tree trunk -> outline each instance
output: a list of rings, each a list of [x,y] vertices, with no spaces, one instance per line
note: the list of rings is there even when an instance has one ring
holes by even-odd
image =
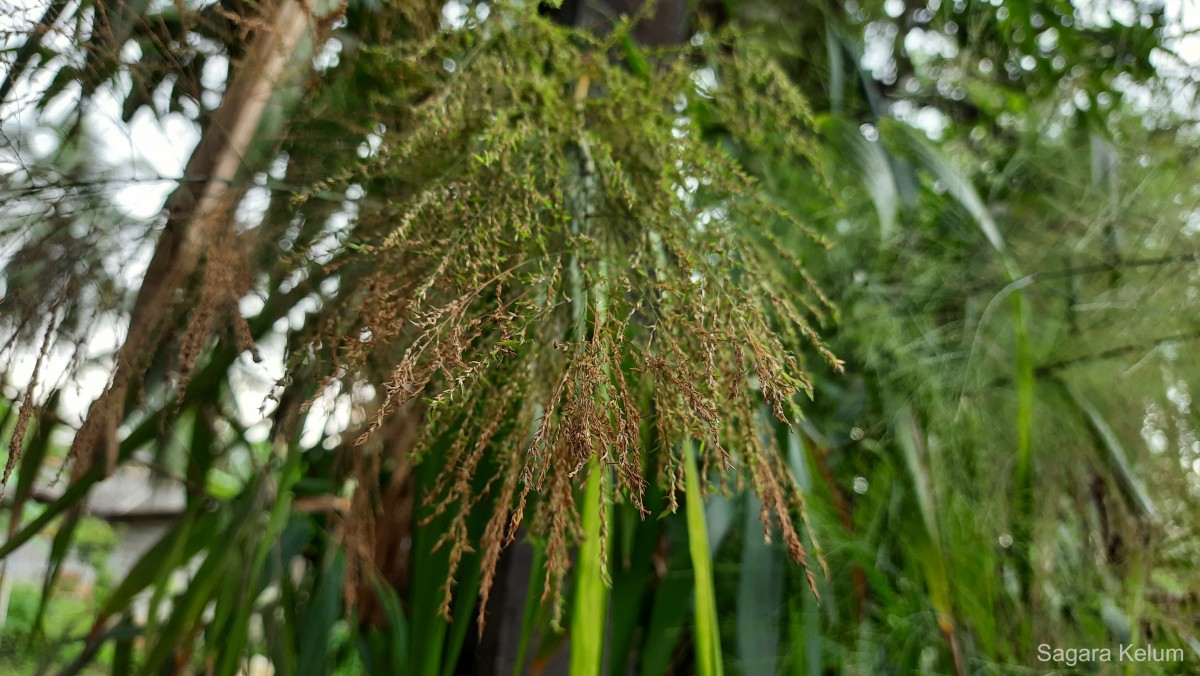
[[[187,164],[181,184],[167,202],[167,221],[135,300],[127,335],[117,354],[115,370],[109,385],[92,406],[72,445],[70,455],[74,460],[73,476],[79,477],[97,462],[103,462],[103,474],[108,475],[116,465],[118,445],[115,432],[125,415],[128,396],[143,376],[157,348],[172,331],[179,312],[177,300],[222,229],[232,227],[230,216],[246,189],[239,184],[249,173],[242,163],[254,141],[265,110],[306,32],[311,32],[315,20],[306,7],[296,0],[279,0],[263,12],[263,25],[257,28],[245,61],[233,72],[222,101]]]

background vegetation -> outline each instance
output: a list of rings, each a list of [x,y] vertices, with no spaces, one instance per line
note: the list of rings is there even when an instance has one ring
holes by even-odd
[[[5,557],[34,538],[50,537],[48,576],[40,590],[14,589],[0,649],[13,668],[70,673],[240,673],[268,659],[277,674],[1025,673],[1065,666],[1038,662],[1035,646],[1182,648],[1187,659],[1133,669],[1190,674],[1197,660],[1199,437],[1190,391],[1197,378],[1197,233],[1194,7],[1137,2],[566,2],[560,8],[519,2],[50,2],[13,12],[5,30],[0,198],[0,326],[6,373],[0,427],[8,444]],[[85,515],[86,495],[107,475],[140,465],[187,491],[175,527],[113,585],[100,585],[82,624],[57,579],[70,553],[97,558],[109,547]],[[119,148],[152,128],[164,129],[183,159],[172,176]]]

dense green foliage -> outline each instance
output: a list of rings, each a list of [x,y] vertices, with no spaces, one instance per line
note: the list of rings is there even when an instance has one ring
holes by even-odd
[[[0,427],[9,449],[5,499],[14,511],[0,555],[47,536],[51,562],[37,610],[23,587],[1,638],[42,652],[42,668],[73,674],[101,663],[115,673],[237,673],[252,655],[267,655],[278,674],[627,673],[1007,673],[1067,666],[1038,662],[1037,646],[1181,649],[1182,657],[1137,670],[1188,674],[1197,662],[1200,444],[1189,385],[1196,382],[1198,209],[1194,69],[1181,54],[1179,16],[1140,3],[1001,2],[697,3],[682,44],[647,41],[637,15],[593,25],[523,3],[317,2],[309,21],[289,23],[294,3],[49,3],[7,42],[0,189],[0,345],[8,362]],[[62,623],[45,609],[69,597],[57,578],[67,557],[106,551],[80,505],[109,472],[143,464],[186,488],[186,505],[172,530],[122,577],[99,589],[87,624]],[[196,127],[202,138],[161,215],[136,219],[120,196],[138,174],[95,138],[104,116]],[[73,395],[90,369],[110,379],[85,415],[92,396]],[[116,323],[116,348],[95,345],[101,328]]]

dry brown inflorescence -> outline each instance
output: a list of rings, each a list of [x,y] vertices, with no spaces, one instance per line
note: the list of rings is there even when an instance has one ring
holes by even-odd
[[[437,461],[443,469],[423,504],[424,519],[451,516],[441,544],[450,548],[452,573],[445,586],[447,615],[455,570],[465,553],[479,548],[483,569],[482,597],[485,607],[500,551],[523,527],[545,544],[548,566],[544,597],[557,597],[581,531],[577,490],[589,471],[611,472],[611,500],[628,500],[644,515],[678,506],[686,444],[700,443],[705,485],[751,487],[763,497],[763,530],[779,529],[792,557],[807,569],[803,496],[764,426],[768,415],[787,421],[798,415],[797,393],[811,392],[799,348],[806,345],[835,371],[842,365],[821,343],[814,327],[836,311],[788,248],[797,232],[824,246],[824,241],[778,206],[734,158],[741,148],[798,155],[817,171],[804,101],[768,60],[723,39],[675,51],[646,52],[635,62],[612,57],[626,26],[604,39],[526,19],[482,32],[447,33],[432,42],[373,53],[398,71],[405,90],[372,102],[377,141],[360,167],[315,186],[308,196],[360,187],[353,229],[344,243],[358,254],[332,271],[344,289],[310,338],[308,354],[326,354],[324,386],[371,384],[378,393],[371,420],[357,440],[358,452],[369,453],[389,417],[420,403],[425,418],[410,459]],[[471,531],[468,517],[477,509],[492,510],[481,533]],[[650,481],[662,488],[666,504],[645,504]],[[349,552],[371,551],[369,543],[350,543]]]

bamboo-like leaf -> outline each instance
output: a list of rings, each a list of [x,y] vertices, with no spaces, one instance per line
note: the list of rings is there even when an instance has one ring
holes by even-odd
[[[855,125],[843,119],[827,116],[817,120],[818,127],[840,151],[850,158],[858,178],[868,193],[879,217],[881,236],[886,240],[894,234],[900,202],[900,198],[890,161],[881,144],[867,140]]]
[[[736,612],[737,616],[737,645],[743,674],[777,674],[780,623],[783,605],[783,562],[780,551],[763,540],[761,522],[758,516],[762,501],[752,493],[747,493],[745,504],[743,532]]]
[[[662,534],[662,523],[659,519],[641,518],[635,507],[626,503],[614,506],[614,510],[621,516],[616,522],[617,531],[613,541],[621,543],[614,546],[614,559],[611,566],[613,583],[610,617],[610,630],[608,651],[610,676],[626,676],[636,656],[636,637],[646,629],[644,612],[653,598],[651,583],[654,568],[655,548]],[[658,488],[651,485],[646,504],[656,504],[663,498]]]
[[[836,27],[831,20],[826,20],[825,25],[826,46],[829,65],[830,83],[829,87],[830,93],[830,108],[835,115],[842,112],[846,86],[845,67],[846,60],[841,38],[837,32]]]
[[[171,590],[171,577],[175,570],[186,563],[196,552],[186,552],[188,544],[194,542],[191,532],[196,520],[184,518],[177,526],[178,537],[174,539],[171,547],[159,559],[161,563],[151,584],[152,592],[148,601],[148,608],[146,628],[147,634],[152,636],[157,635],[160,614],[159,610],[164,599]],[[203,548],[203,544],[195,550]]]
[[[697,451],[688,443],[685,450],[687,464],[685,482],[687,492],[686,509],[689,548],[694,574],[694,623],[697,673],[701,676],[722,676],[724,672],[721,654],[720,639],[712,565],[701,488],[702,484],[695,457]]]
[[[256,548],[251,565],[243,572],[241,584],[228,586],[241,593],[235,594],[227,640],[218,649],[212,650],[219,658],[216,674],[234,673],[248,639],[250,618],[254,611],[253,602],[270,579],[264,569],[269,552],[281,546],[279,538],[285,527],[291,512],[293,497],[292,489],[300,477],[301,464],[299,448],[292,447],[281,470],[275,502],[270,511],[267,525]],[[214,619],[212,635],[221,636],[218,621]]]
[[[805,589],[805,593],[788,595],[787,610],[788,660],[791,666],[785,673],[797,676],[821,676],[822,642],[820,626],[820,610],[816,598]]]
[[[454,619],[449,629],[445,649],[445,656],[443,660],[442,676],[454,676],[468,630],[472,627],[473,611],[479,596],[479,586],[483,574],[477,560],[473,557],[465,560],[467,565],[467,575],[457,583],[453,614]]]
[[[1133,469],[1124,446],[1101,412],[1086,397],[1078,388],[1064,379],[1058,379],[1059,383],[1069,398],[1083,414],[1087,424],[1105,452],[1110,468],[1127,500],[1134,506],[1143,517],[1153,520],[1158,519],[1158,510],[1142,482]]]
[[[606,499],[608,484],[606,467],[593,457],[589,465],[589,474],[581,506],[584,540],[580,547],[575,576],[575,592],[571,621],[570,676],[600,676],[603,662],[605,629],[607,621],[607,607],[610,593],[601,553],[608,550],[602,539],[607,537],[603,527],[604,521],[612,519],[601,512],[612,510]]]
[[[477,555],[464,555],[459,563],[459,571],[468,572],[455,588],[455,594],[460,600],[452,607],[454,626],[443,616],[444,591],[450,553],[447,547],[437,548],[437,544],[448,521],[448,515],[441,516],[415,529],[411,557],[412,569],[410,605],[409,672],[426,676],[439,676],[453,667],[459,653],[449,651],[446,646],[460,645],[466,629],[459,623],[468,623],[480,579],[478,572],[479,563]],[[446,448],[448,436],[438,442],[417,468],[417,501],[436,483],[440,459]],[[477,507],[474,518],[468,520],[468,529],[476,533],[482,528],[481,521],[492,503],[483,500]]]
[[[231,538],[225,536],[217,543],[207,543],[211,548],[208,555],[188,584],[183,594],[175,599],[170,618],[159,630],[140,672],[144,676],[156,674],[173,656],[189,650],[204,608],[211,600],[222,579],[228,574],[231,555],[236,549]]]
[[[388,622],[389,651],[392,657],[391,668],[391,673],[401,673],[404,669],[407,662],[408,644],[408,622],[399,598],[394,589],[377,581],[374,586]]]
[[[280,597],[274,608],[275,612],[263,613],[264,628],[269,629],[266,633],[268,654],[278,674],[289,676],[296,674],[297,644],[297,628],[299,624],[297,609],[300,604],[298,585],[294,583],[290,575],[284,575],[279,578]]]
[[[1016,433],[1017,439],[1017,454],[1015,472],[1015,485],[1020,542],[1027,560],[1032,534],[1025,529],[1032,522],[1033,500],[1032,437],[1035,392],[1034,367],[1029,335],[1029,320],[1025,293],[1017,289],[1011,297],[1016,372],[1014,379],[1017,403]],[[1026,588],[1032,582],[1026,579]],[[1022,567],[1029,568],[1024,562]]]
[[[134,635],[114,640],[114,649],[111,667],[112,676],[122,676],[133,672]],[[117,628],[133,630],[134,626],[130,615],[125,615]]]
[[[297,661],[297,676],[319,676],[331,672],[328,664],[330,657],[330,636],[334,625],[341,614],[344,556],[338,551],[332,558],[329,565],[322,573],[311,600],[304,613],[299,628],[299,657]]]
[[[926,577],[931,604],[937,615],[938,627],[946,637],[957,671],[961,675],[963,670],[956,637],[956,622],[945,548],[942,535],[941,520],[935,487],[936,479],[931,470],[935,464],[930,455],[930,448],[918,425],[915,411],[911,405],[904,405],[896,415],[895,432],[911,477],[924,527],[923,535],[913,548]]]
[[[519,673],[523,673],[526,656],[536,627],[544,614],[539,598],[544,582],[546,572],[545,568],[546,556],[544,547],[534,541],[531,545],[533,552],[533,556],[530,569],[531,573],[526,593],[522,623],[515,664]]]
[[[210,544],[216,533],[219,515],[195,509],[184,514],[179,524],[146,552],[129,571],[119,586],[108,597],[100,613],[101,621],[127,609],[137,594],[163,576],[163,569],[171,565],[169,553],[177,546],[177,540],[184,540],[182,547],[185,557],[191,557]]]
[[[206,637],[212,636],[212,640],[205,643],[209,661],[216,660],[216,666],[212,671],[215,676],[232,676],[236,674],[238,663],[247,657],[245,649],[247,636],[244,631],[239,638],[237,633],[240,612],[253,613],[255,596],[250,591],[247,576],[248,570],[244,570],[241,575],[233,576],[223,584],[219,585],[215,593],[216,600],[212,607],[212,618],[204,629]]]
[[[66,558],[69,553],[75,532],[79,525],[83,513],[79,510],[72,510],[66,517],[53,538],[47,564],[47,571],[44,576],[41,596],[33,624],[34,634],[41,635],[43,631],[43,622],[46,610],[53,594],[53,589],[61,572]]]
[[[673,545],[670,559],[665,576],[659,581],[655,593],[649,621],[646,627],[640,658],[641,676],[662,676],[667,673],[686,620],[687,611],[694,597],[693,574],[689,550]],[[674,542],[682,541],[686,534],[685,530],[671,528],[670,532]],[[678,526],[677,520],[670,518],[659,522],[671,526]]]
[[[905,405],[896,413],[895,428],[896,438],[902,452],[916,496],[921,518],[930,539],[940,553],[941,547],[941,537],[936,497],[934,490],[934,480],[930,473],[927,448],[915,417],[916,413],[911,405]]]
[[[190,653],[196,636],[199,632],[203,613],[229,575],[247,537],[255,531],[256,521],[253,517],[259,504],[259,484],[252,484],[225,515],[225,529],[207,533],[198,528],[199,522],[187,533],[188,541],[182,561],[190,560],[192,548],[206,550],[205,558],[189,581],[185,590],[173,600],[170,617],[164,625],[153,634],[154,641],[148,652],[140,673],[144,676],[155,674],[171,657]],[[166,574],[174,568],[168,561]],[[146,569],[158,573],[153,565]],[[160,586],[168,584],[163,580]]]
[[[895,144],[904,153],[914,157],[920,164],[943,182],[949,194],[964,207],[978,226],[991,246],[998,252],[1006,252],[1005,242],[993,217],[968,177],[918,131],[905,123],[893,120],[881,120],[879,127],[880,135]]]
[[[1032,520],[1033,503],[1032,437],[1035,396],[1032,349],[1029,333],[1029,313],[1024,287],[1028,285],[1028,278],[1022,276],[1016,263],[1008,252],[1003,238],[991,213],[969,178],[918,131],[897,121],[880,124],[880,130],[904,151],[913,156],[945,185],[949,194],[965,209],[999,257],[1009,282],[1003,293],[1011,293],[1015,372],[1014,378],[1017,409],[1015,431],[1017,444],[1014,474],[1015,511],[1014,520],[1014,537],[1019,544],[1021,581],[1024,594],[1029,595],[1032,582],[1029,562],[1032,533],[1028,527]]]
[[[104,478],[103,468],[96,464],[81,476],[74,480],[58,498],[44,507],[42,513],[0,546],[0,559],[4,558],[23,545],[47,527],[50,523],[85,499],[92,486]],[[164,409],[146,417],[120,444],[119,458],[123,459],[144,443],[153,440],[160,428]],[[202,376],[206,381],[218,382],[224,368],[229,365],[213,362],[193,381],[199,384]],[[33,481],[35,477],[31,476],[29,481]]]
[[[704,508],[710,558],[715,556],[725,538],[731,530],[737,516],[736,501],[723,495],[714,493],[706,497]]]
[[[83,498],[94,483],[99,480],[101,473],[97,467],[92,469],[88,473],[71,484],[58,499],[46,505],[41,514],[11,537],[0,548],[0,559],[4,558],[23,545],[47,527],[51,522],[76,505]]]

